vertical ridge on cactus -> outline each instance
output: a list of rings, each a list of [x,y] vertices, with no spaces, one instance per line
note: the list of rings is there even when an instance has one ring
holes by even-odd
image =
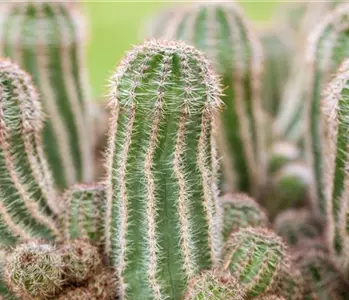
[[[117,271],[120,288],[119,295],[125,299],[160,299],[164,297],[177,298],[181,296],[187,285],[188,280],[197,274],[200,270],[210,268],[219,258],[221,245],[217,183],[218,171],[217,151],[214,138],[215,130],[215,116],[222,105],[219,99],[221,92],[218,80],[201,52],[180,42],[158,41],[149,41],[137,47],[126,56],[111,79],[111,113],[107,159],[107,188],[106,231],[106,251]]]
[[[60,237],[60,233],[55,223],[55,215],[59,213],[61,209],[52,184],[52,176],[48,168],[43,152],[41,138],[43,123],[43,111],[38,96],[29,76],[16,65],[6,60],[0,60],[0,167],[1,171],[0,182],[0,220],[1,244],[11,244],[16,241],[29,239],[33,237],[46,238]]]
[[[78,181],[90,181],[93,175],[92,148],[87,117],[89,112],[86,93],[88,90],[83,63],[83,29],[80,23],[84,21],[74,4],[35,1],[22,3],[9,2],[2,6],[0,31],[1,37],[1,51],[3,55],[9,57],[30,73],[41,94],[45,111],[49,116],[49,121],[44,124],[43,139],[46,149],[49,164],[52,169],[55,182],[58,187],[63,188]]]
[[[306,141],[307,159],[313,174],[314,182],[310,190],[311,198],[315,211],[324,218],[326,217],[326,209],[325,192],[324,187],[326,184],[324,177],[324,150],[326,147],[323,142],[323,125],[321,120],[320,107],[321,93],[323,88],[325,88],[330,79],[331,74],[337,71],[338,67],[348,55],[349,47],[349,5],[342,5],[328,15],[322,23],[318,25],[310,35],[307,50],[307,59],[310,69],[310,73],[309,88],[307,98],[306,123],[307,128]]]
[[[93,243],[99,243],[102,241],[103,233],[103,216],[105,209],[105,187],[101,184],[90,185],[84,184],[76,184],[66,191],[63,195],[63,200],[65,204],[65,209],[63,221],[65,238],[70,239],[83,238],[92,242]]]
[[[257,194],[266,173],[266,149],[264,131],[259,129],[264,126],[263,121],[261,93],[262,49],[260,42],[252,31],[245,17],[237,6],[231,3],[201,3],[185,9],[179,7],[177,13],[173,13],[171,19],[166,22],[166,26],[160,36],[160,38],[182,40],[189,43],[203,51],[213,63],[216,72],[221,76],[224,87],[224,94],[221,98],[226,107],[221,114],[219,135],[217,140],[223,163],[223,174],[225,178],[227,191],[238,191]]]

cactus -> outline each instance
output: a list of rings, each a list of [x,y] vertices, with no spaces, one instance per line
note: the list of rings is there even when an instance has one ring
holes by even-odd
[[[216,270],[210,271],[205,271],[196,278],[193,279],[190,283],[187,291],[183,299],[184,300],[224,300],[226,299],[241,300],[245,299],[243,290],[237,280],[227,274],[222,274]]]
[[[349,262],[348,249],[349,251],[348,236],[348,213],[349,205],[347,194],[349,189],[348,184],[348,172],[347,168],[348,154],[348,133],[349,125],[347,115],[349,104],[348,98],[349,92],[348,86],[349,80],[349,58],[341,66],[336,76],[330,83],[325,91],[323,101],[321,102],[325,129],[323,139],[326,148],[323,151],[325,156],[324,163],[324,177],[326,181],[326,189],[323,190],[326,192],[327,216],[327,235],[331,251],[334,254],[339,258],[343,258],[345,262]]]
[[[284,166],[299,159],[301,155],[300,151],[298,146],[293,143],[292,143],[285,141],[277,141],[279,142],[274,142],[270,150],[268,165],[268,170],[270,174],[274,174],[278,171]]]
[[[95,274],[96,270],[101,266],[101,261],[99,253],[97,247],[91,245],[87,240],[77,239],[64,244],[59,250],[62,258],[64,270],[64,276],[66,281],[70,283],[75,283],[79,284],[84,282]]]
[[[225,240],[228,238],[230,233],[238,230],[245,227],[268,227],[268,218],[266,213],[260,205],[251,198],[246,195],[242,194],[225,194],[221,199],[221,204],[223,207],[224,212],[223,215],[223,235]]]
[[[7,253],[4,265],[3,276],[9,287],[12,292],[21,299],[46,299],[55,295],[61,290],[65,282],[64,279],[64,275],[62,267],[63,263],[62,258],[55,246],[49,244],[45,244],[32,240],[30,241],[19,245]]]
[[[236,191],[245,192],[257,195],[266,175],[266,149],[264,131],[259,129],[264,126],[263,119],[261,94],[262,52],[261,44],[256,38],[240,9],[233,3],[203,3],[186,9],[180,8],[167,23],[161,37],[167,39],[182,40],[197,47],[206,53],[208,57],[213,63],[215,70],[221,77],[225,89],[224,94],[221,98],[227,108],[221,113],[219,135],[217,140],[223,163],[223,171],[226,183],[226,192]]]
[[[43,114],[37,94],[31,82],[30,77],[17,66],[6,60],[0,60],[0,167],[1,171],[0,182],[0,232],[2,245],[11,244],[21,240],[36,238],[52,239],[61,237],[55,222],[55,215],[59,213],[61,209],[52,184],[51,175],[44,156],[40,137],[43,125]]]
[[[254,299],[256,300],[285,300],[287,299],[283,297],[278,295],[272,294],[268,295],[267,295],[260,297]]]
[[[328,82],[332,74],[337,71],[338,67],[348,55],[349,47],[349,5],[344,5],[338,7],[334,12],[327,16],[323,22],[314,30],[310,36],[307,51],[307,56],[310,72],[309,88],[307,98],[307,107],[306,124],[307,128],[306,147],[308,158],[308,163],[311,168],[315,183],[311,185],[310,194],[314,209],[316,213],[325,218],[327,213],[324,187],[327,182],[324,177],[324,152],[326,147],[323,140],[323,133],[324,129],[321,119],[320,108],[321,92]]]
[[[63,221],[65,238],[70,239],[83,238],[88,240],[92,243],[96,243],[97,244],[101,242],[103,235],[103,215],[105,208],[105,189],[103,185],[94,185],[78,184],[73,186],[63,194],[63,198],[65,205],[65,211]]]
[[[213,137],[215,133],[215,117],[221,106],[219,98],[221,91],[217,79],[203,55],[194,48],[181,42],[159,41],[149,41],[137,47],[127,55],[111,80],[111,113],[107,159],[107,184],[106,189],[107,199],[105,236],[106,240],[106,250],[117,273],[120,283],[119,296],[125,299],[146,299],[179,298],[187,286],[187,282],[201,270],[209,268],[218,261],[221,245],[217,180],[218,164],[215,141]]]
[[[280,276],[281,280],[280,279],[276,288],[276,292],[282,299],[289,300],[303,300],[303,293],[304,289],[303,285],[304,283],[302,275],[299,269],[295,266],[289,261],[287,266],[283,268],[282,267]]]
[[[264,294],[268,292],[272,293],[276,291],[279,283],[281,271],[287,266],[287,251],[285,246],[280,237],[268,229],[260,228],[254,228],[250,227],[241,229],[231,235],[224,248],[224,256],[221,269],[225,272],[230,271],[232,276],[238,280],[245,290],[247,297],[256,297]]]
[[[309,210],[305,209],[291,209],[283,212],[278,215],[274,222],[274,229],[277,234],[284,238],[288,245],[295,246],[305,240],[317,239],[321,236],[322,232],[322,227],[320,222],[313,216]]]
[[[0,17],[1,21],[0,32],[0,40],[2,55],[9,57],[30,73],[41,94],[45,111],[50,117],[43,130],[43,140],[46,148],[49,165],[52,169],[55,183],[58,187],[63,188],[78,181],[91,181],[93,174],[92,147],[90,137],[88,117],[89,111],[87,99],[88,88],[83,60],[84,21],[74,3],[33,1],[22,3],[9,2],[2,6]]]

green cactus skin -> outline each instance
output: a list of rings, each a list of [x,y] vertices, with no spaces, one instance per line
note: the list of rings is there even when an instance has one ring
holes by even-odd
[[[90,241],[92,243],[99,244],[102,240],[104,234],[103,231],[103,216],[106,202],[105,187],[101,184],[92,184],[88,185],[84,184],[78,184],[73,186],[64,193],[63,198],[65,205],[65,209],[63,221],[65,238],[70,239],[83,238]]]
[[[243,289],[237,280],[227,274],[223,274],[216,270],[204,271],[197,277],[192,280],[189,285],[188,290],[184,296],[183,300],[224,300],[228,299],[235,300],[245,300],[245,295]]]
[[[280,238],[276,234],[269,230],[264,228],[254,228],[250,227],[241,229],[231,235],[224,248],[224,256],[222,266],[222,271],[230,271],[232,276],[239,280],[240,284],[245,288],[246,295],[250,298],[259,296],[268,293],[272,293],[276,291],[279,283],[281,271],[285,267],[287,259],[287,250],[285,245]]]
[[[324,177],[324,171],[326,167],[324,163],[324,152],[327,146],[323,144],[323,125],[321,120],[320,103],[322,92],[335,72],[346,57],[348,57],[349,49],[349,5],[341,5],[323,20],[323,22],[316,27],[310,36],[307,51],[307,57],[309,69],[309,80],[307,100],[306,123],[306,145],[307,159],[308,163],[311,168],[315,184],[311,185],[310,194],[314,210],[325,219],[327,214],[325,191],[324,187],[328,184]]]
[[[201,270],[209,268],[217,262],[221,249],[220,207],[218,201],[217,174],[219,170],[215,140],[215,118],[221,107],[219,83],[208,62],[201,53],[194,48],[181,42],[167,41],[150,41],[137,47],[126,56],[111,80],[111,114],[109,135],[110,139],[107,154],[107,185],[106,189],[107,199],[105,238],[106,236],[106,250],[117,273],[120,283],[119,296],[123,299],[179,299],[186,288],[187,282]]]
[[[273,228],[277,234],[284,238],[288,245],[295,246],[305,240],[317,239],[321,236],[322,232],[322,227],[320,222],[313,216],[309,210],[305,209],[289,209],[279,214],[275,220]]]
[[[332,253],[339,257],[344,255],[347,262],[349,258],[348,229],[348,193],[349,189],[348,184],[348,172],[347,168],[348,156],[348,134],[349,124],[347,115],[349,104],[349,58],[341,66],[337,74],[329,84],[324,93],[324,97],[321,103],[325,130],[323,140],[326,147],[324,151],[325,159],[325,166],[324,177],[326,181],[327,227],[327,235]]]
[[[267,227],[269,223],[267,215],[263,208],[254,200],[248,196],[244,194],[233,193],[228,193],[221,198],[220,202],[223,207],[223,236],[226,241],[230,234],[230,233],[238,230],[245,227]]]
[[[234,3],[203,3],[184,9],[180,7],[178,13],[174,13],[163,32],[161,38],[173,40],[173,39],[185,41],[203,51],[213,63],[216,72],[221,76],[224,88],[224,94],[221,98],[225,105],[225,109],[221,114],[219,135],[217,140],[223,163],[223,173],[226,184],[226,192],[237,191],[257,195],[266,177],[266,144],[264,131],[259,129],[264,126],[262,107],[261,75],[263,67],[262,48],[260,42],[255,36],[241,11]]]
[[[303,300],[309,300],[327,299],[346,300],[349,292],[349,286],[340,272],[336,267],[327,249],[325,240],[319,238],[319,240],[307,242],[293,250],[292,260],[295,266],[300,269],[304,282],[304,289]]]
[[[43,123],[43,114],[41,104],[29,76],[16,65],[6,60],[0,60],[0,168],[1,172],[0,181],[0,244],[5,245],[12,244],[18,241],[37,238],[51,239],[55,237],[59,238],[60,234],[55,223],[55,214],[59,213],[61,209],[52,185],[52,176],[48,168],[43,152],[41,138]]]
[[[19,245],[7,252],[4,265],[3,276],[7,284],[12,292],[21,299],[26,299],[30,300],[39,299],[46,299],[55,295],[60,292],[65,282],[64,279],[63,265],[62,258],[58,250],[55,246],[49,244],[45,244],[38,241],[31,240],[31,241]]]
[[[89,112],[87,97],[88,87],[83,59],[84,55],[84,21],[74,3],[33,1],[24,3],[8,2],[3,6],[0,15],[0,48],[3,56],[9,57],[28,72],[37,86],[42,98],[45,112],[49,117],[49,121],[44,124],[43,139],[56,186],[63,189],[76,182],[88,182],[92,180],[93,173],[92,146],[90,124],[87,119]]]

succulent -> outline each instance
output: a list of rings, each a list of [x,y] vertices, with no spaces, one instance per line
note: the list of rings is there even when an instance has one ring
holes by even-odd
[[[107,199],[105,232],[106,250],[117,273],[120,287],[119,296],[125,299],[160,299],[164,297],[177,298],[181,296],[189,280],[198,274],[200,270],[209,268],[217,262],[220,255],[221,245],[217,179],[218,163],[215,139],[215,117],[221,106],[219,98],[221,91],[216,77],[201,52],[192,47],[180,42],[160,41],[150,41],[133,49],[125,58],[111,79],[111,123],[107,160],[107,181],[106,189]]]
[[[269,230],[264,228],[256,228],[248,227],[232,233],[224,247],[224,253],[222,265],[222,271],[226,272],[230,272],[232,276],[238,280],[246,292],[247,298],[256,297],[264,294],[268,292],[272,293],[276,291],[280,280],[281,269],[286,268],[287,256],[287,250],[285,245],[280,238],[276,234]]]
[[[283,297],[275,294],[271,294],[267,295],[255,298],[255,300],[285,300],[287,299]]]
[[[269,150],[268,172],[271,174],[274,174],[280,170],[283,167],[289,163],[294,162],[300,159],[301,155],[301,152],[298,146],[294,143],[293,143],[286,141],[277,141],[276,143],[275,141]]]
[[[50,167],[52,168],[53,176],[56,185],[61,188],[65,188],[77,181],[91,181],[93,174],[91,129],[89,120],[88,87],[84,62],[84,20],[75,3],[55,2],[32,1],[30,2],[8,2],[3,5],[0,13],[1,23],[0,31],[1,37],[1,49],[2,55],[9,57],[30,73],[41,94],[45,112],[50,116],[49,121],[43,125],[43,139]]]
[[[9,287],[12,292],[21,299],[46,299],[55,295],[61,290],[65,282],[63,268],[62,269],[63,262],[58,250],[54,245],[46,244],[32,240],[16,247],[7,252],[4,265],[3,276]]]
[[[223,214],[223,235],[226,240],[229,236],[231,232],[235,232],[241,228],[248,227],[267,227],[269,222],[266,213],[262,207],[254,200],[248,196],[244,194],[234,193],[236,194],[227,194],[222,197],[220,201],[224,211]]]
[[[225,189],[230,192],[237,191],[250,193],[257,195],[265,179],[266,169],[266,150],[265,131],[259,129],[265,125],[263,120],[261,86],[263,64],[261,43],[256,37],[242,12],[237,5],[230,3],[200,3],[184,9],[180,7],[164,25],[158,24],[164,28],[159,36],[166,39],[173,39],[185,41],[203,51],[212,62],[215,70],[221,76],[225,91],[221,98],[225,105],[225,109],[223,110],[219,119],[219,133],[217,140],[222,159],[223,174],[226,182]]]

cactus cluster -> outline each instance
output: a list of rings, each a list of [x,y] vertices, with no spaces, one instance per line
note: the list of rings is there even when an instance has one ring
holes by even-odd
[[[236,3],[200,3],[167,7],[147,28],[148,40],[129,51],[110,78],[109,106],[104,110],[91,102],[84,61],[85,29],[84,17],[78,3],[34,1],[1,5],[0,20],[0,96],[0,299],[13,300],[164,300],[347,300],[349,293],[348,165],[349,149],[349,5],[332,1],[316,6],[312,4],[297,4],[287,20],[275,18],[278,31],[272,35],[264,29],[256,30]]]

